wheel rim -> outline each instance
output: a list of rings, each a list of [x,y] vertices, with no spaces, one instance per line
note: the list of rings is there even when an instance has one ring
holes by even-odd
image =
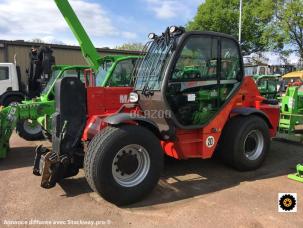
[[[263,134],[258,130],[252,130],[247,136],[245,139],[244,144],[244,153],[246,157],[250,160],[255,160],[259,158],[259,157],[262,153],[264,146],[264,141]]]
[[[112,165],[112,173],[115,180],[119,185],[126,187],[132,187],[137,185],[141,183],[145,178],[149,171],[150,167],[150,158],[148,153],[146,149],[139,145],[135,144],[131,144],[122,148],[115,156]]]
[[[28,120],[27,120],[23,122],[23,127],[26,132],[31,135],[39,134],[42,130],[41,124],[40,126],[36,121],[31,122]]]

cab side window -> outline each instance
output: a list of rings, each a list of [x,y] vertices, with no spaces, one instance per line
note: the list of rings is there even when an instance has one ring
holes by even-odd
[[[9,78],[9,68],[7,67],[0,67],[0,80],[8,80]]]
[[[221,80],[231,80],[235,79],[235,80],[239,77],[241,73],[240,62],[241,60],[238,51],[238,49],[234,41],[226,39],[222,39],[221,42]]]
[[[209,37],[191,37],[187,42],[184,47],[176,64],[171,80],[174,81],[178,81],[209,80],[217,80],[217,40]]]

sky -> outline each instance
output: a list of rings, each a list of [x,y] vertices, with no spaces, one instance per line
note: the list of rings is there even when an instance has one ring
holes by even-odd
[[[205,0],[69,0],[76,13],[93,42],[96,47],[105,47],[114,48],[123,44],[137,42],[146,43],[149,32],[154,32],[158,34],[164,31],[167,26],[176,25],[184,25],[194,17],[197,12],[198,6]],[[9,40],[22,40],[29,41],[33,39],[38,38],[48,43],[62,43],[70,45],[78,45],[78,43],[68,26],[53,0],[0,0],[0,39]],[[278,64],[282,63],[278,56],[271,53],[268,54],[269,59],[268,64]],[[292,63],[297,62],[298,57],[293,55],[288,59]]]
[[[96,47],[108,47],[113,48],[124,43],[140,42],[145,43],[147,36],[150,32],[160,33],[164,31],[167,26],[176,25],[184,25],[193,18],[197,11],[198,7],[204,0],[105,0],[69,0],[76,13],[93,42]],[[71,45],[79,45],[56,6],[54,0],[0,0],[0,39],[11,40],[23,40],[28,41],[35,38],[39,38],[46,42],[61,42]]]

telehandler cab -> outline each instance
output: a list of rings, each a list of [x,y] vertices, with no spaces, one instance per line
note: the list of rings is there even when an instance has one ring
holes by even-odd
[[[179,159],[199,158],[204,159],[211,158],[215,152],[227,163],[239,170],[252,170],[261,166],[269,150],[271,138],[275,136],[279,119],[279,107],[276,101],[268,100],[261,96],[253,80],[249,77],[244,77],[242,57],[238,42],[230,36],[224,34],[211,32],[185,32],[183,28],[174,26],[169,28],[160,36],[149,34],[152,41],[148,43],[148,51],[136,70],[134,92],[130,93],[129,104],[123,106],[116,114],[108,116],[96,116],[95,121],[86,124],[87,109],[92,105],[90,98],[84,99],[86,92],[82,83],[74,78],[64,78],[56,84],[56,112],[54,122],[53,147],[51,151],[37,151],[36,167],[42,176],[41,187],[51,188],[60,180],[77,174],[79,169],[83,166],[87,180],[91,188],[107,200],[118,205],[123,205],[136,202],[151,192],[158,182],[163,166],[163,154]],[[85,144],[81,138],[81,132],[85,130],[92,132],[87,140],[88,150],[83,149]]]

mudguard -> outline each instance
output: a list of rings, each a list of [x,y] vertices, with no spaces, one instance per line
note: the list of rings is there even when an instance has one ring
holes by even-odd
[[[267,114],[260,110],[255,108],[247,107],[244,107],[240,108],[234,108],[231,113],[234,114],[242,115],[243,116],[248,116],[254,114],[261,116],[266,122],[269,126],[270,128],[274,128],[273,127],[268,116],[267,115]]]
[[[114,125],[126,124],[130,122],[135,122],[142,126],[147,128],[153,132],[157,137],[161,139],[163,137],[162,136],[158,127],[156,123],[152,120],[144,116],[138,114],[132,113],[119,113],[110,116],[104,119],[104,122],[110,125]]]

